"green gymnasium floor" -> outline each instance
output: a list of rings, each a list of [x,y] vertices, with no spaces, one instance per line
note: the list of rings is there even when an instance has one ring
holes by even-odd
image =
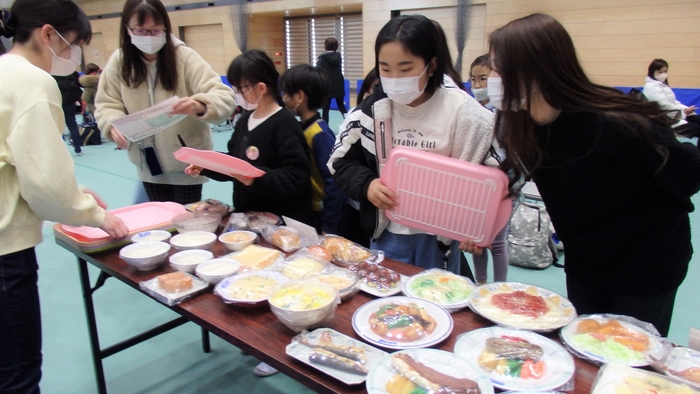
[[[304,393],[311,391],[283,374],[259,379],[251,373],[258,360],[213,335],[210,354],[202,353],[199,327],[190,322],[173,330],[105,359],[104,363],[108,392],[113,393]],[[44,364],[41,391],[48,394],[89,394],[97,392],[89,347],[88,334],[75,256],[54,244],[50,222],[44,226],[44,242],[37,247],[40,268],[39,285],[42,307]],[[105,347],[176,317],[175,313],[115,279],[111,279],[95,293],[95,304],[101,344]],[[84,156],[74,157],[78,182],[97,192],[113,208],[131,205],[134,200],[136,181],[134,168],[123,151],[114,151],[114,144],[84,147]],[[700,327],[700,315],[697,301],[700,297],[700,253],[696,253],[685,281],[678,292],[670,336],[671,341],[687,346],[689,327]],[[542,271],[536,271],[510,267],[509,280],[535,284],[565,295],[564,271],[559,268],[551,267]],[[204,185],[204,197],[231,202],[232,184],[212,182]],[[225,150],[230,131],[213,133],[216,150]],[[336,132],[342,120],[338,112],[332,111],[331,126]],[[700,213],[696,211],[690,215],[695,228],[700,227]],[[99,270],[90,267],[93,283]],[[695,245],[700,245],[697,232],[693,237]],[[699,206],[700,200],[697,195],[693,200]]]

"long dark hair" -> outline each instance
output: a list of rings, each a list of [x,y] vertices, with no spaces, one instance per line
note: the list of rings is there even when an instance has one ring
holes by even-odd
[[[436,29],[438,33],[440,49],[438,51],[439,55],[443,57],[442,62],[445,67],[445,74],[447,74],[461,90],[467,91],[467,90],[463,83],[463,79],[455,67],[452,60],[444,30],[438,22],[434,20],[431,20]]]
[[[661,59],[654,59],[650,64],[648,67],[648,72],[647,76],[655,80],[654,73],[664,67],[668,69],[669,65],[668,64],[665,60]],[[670,86],[668,82],[668,77],[664,83],[668,86]]]
[[[446,68],[445,63],[445,55],[440,51],[444,50],[440,44],[439,34],[432,21],[425,16],[424,15],[404,15],[391,19],[380,31],[375,42],[375,69],[379,71],[379,63],[378,59],[380,50],[383,45],[392,42],[398,42],[409,52],[422,58],[427,66],[434,57],[436,60],[436,67],[431,77],[429,77],[427,85],[425,89],[426,93],[434,93],[442,84]]]
[[[230,65],[227,72],[227,76],[229,83],[240,91],[242,81],[246,81],[255,84],[262,82],[267,86],[267,94],[271,95],[281,105],[283,105],[280,95],[278,83],[279,75],[272,60],[265,52],[258,49],[251,49],[236,57]]]
[[[492,59],[492,69],[499,73],[504,87],[503,108],[518,107],[524,91],[529,99],[531,92],[537,91],[550,106],[563,112],[593,112],[604,113],[612,120],[625,125],[624,129],[631,129],[639,137],[648,140],[666,160],[668,153],[665,148],[652,144],[648,134],[650,119],[665,125],[670,124],[670,119],[664,115],[656,103],[643,103],[613,88],[595,84],[589,80],[578,61],[571,37],[557,20],[546,14],[534,14],[512,21],[489,35],[490,52]],[[512,171],[515,177],[511,179],[511,186],[523,175],[532,173],[540,165],[542,157],[534,132],[535,124],[531,116],[531,109],[529,104],[523,111],[497,111],[496,129],[502,134],[502,144],[507,154],[500,168],[507,172]]]
[[[359,107],[365,96],[373,87],[375,85],[379,83],[379,77],[377,74],[376,68],[374,68],[367,73],[359,90],[357,93],[356,104]]]
[[[142,24],[150,17],[155,23],[165,25],[166,44],[157,54],[157,62],[156,83],[160,83],[163,88],[170,92],[175,92],[178,84],[177,62],[174,45],[171,38],[172,29],[170,19],[164,6],[160,0],[127,0],[122,13],[122,22],[120,26],[120,46],[122,53],[121,78],[128,87],[135,88],[147,81],[148,73],[147,66],[144,62],[143,53],[132,44],[128,29],[128,24],[133,15],[137,15],[138,24]]]
[[[29,41],[34,30],[48,24],[52,26],[58,33],[65,37],[70,32],[76,32],[76,37],[74,41],[83,41],[89,44],[92,34],[90,22],[83,10],[70,0],[16,0],[8,13],[5,9],[2,14],[2,20],[0,24],[0,35],[9,38],[14,37],[14,42],[18,44],[24,44]]]

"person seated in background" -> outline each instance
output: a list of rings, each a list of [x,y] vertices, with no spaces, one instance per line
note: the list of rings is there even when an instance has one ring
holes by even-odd
[[[100,75],[102,71],[98,65],[93,63],[88,63],[85,68],[85,74],[79,77],[79,81],[83,88],[81,99],[86,105],[86,113],[88,113],[94,117],[95,104],[94,104],[96,92],[97,92]]]
[[[313,224],[319,234],[337,234],[338,225],[341,215],[341,209],[346,198],[336,187],[332,175],[326,166],[335,142],[335,135],[325,120],[321,119],[318,110],[325,102],[329,95],[328,80],[324,72],[319,69],[305,64],[292,67],[280,77],[279,83],[282,94],[282,99],[287,108],[299,116],[306,141],[310,148],[311,160],[311,181]]]
[[[680,120],[673,125],[675,132],[680,135],[688,137],[696,137],[700,136],[700,117],[695,113],[696,107],[693,105],[687,106],[679,102],[676,97],[668,82],[668,63],[662,59],[654,59],[650,64],[648,68],[648,74],[646,78],[643,93],[648,100],[658,103],[662,110],[667,111],[669,117]]]

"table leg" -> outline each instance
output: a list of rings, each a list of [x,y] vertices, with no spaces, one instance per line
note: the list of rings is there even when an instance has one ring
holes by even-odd
[[[91,288],[89,274],[87,267],[87,263],[83,258],[78,258],[79,270],[80,278],[88,325],[91,348],[91,350],[99,394],[106,394],[107,392],[102,361],[101,352],[96,322]]]
[[[202,346],[203,350],[206,354],[210,352],[210,342],[209,331],[203,328],[201,328],[202,336]]]

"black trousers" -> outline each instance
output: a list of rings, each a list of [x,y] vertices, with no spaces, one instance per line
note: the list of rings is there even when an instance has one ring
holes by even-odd
[[[40,306],[37,284],[38,276],[38,267],[34,247],[24,250],[0,256],[0,393],[6,394],[29,393],[39,393],[39,383],[41,376],[42,355],[41,350],[42,344]]]
[[[76,116],[76,108],[75,103],[67,106],[63,106],[64,117],[66,125],[70,131],[73,147],[76,153],[80,153],[82,145],[82,140],[77,123]]]
[[[331,99],[335,98],[338,109],[344,117],[347,112],[347,110],[344,101],[344,97],[331,97],[333,98],[329,98],[328,102],[324,106],[322,110],[322,117],[327,123],[329,120],[329,115]]]
[[[184,205],[196,202],[201,201],[202,188],[203,184],[193,185],[181,185],[159,184],[143,182],[149,201],[160,201],[158,202],[171,201],[176,202]]]
[[[578,281],[568,273],[566,277],[568,299],[572,302],[578,314],[610,313],[631,316],[642,321],[653,324],[662,336],[666,337],[669,331],[677,288],[661,294],[644,297],[637,297],[620,294],[610,290],[604,289]]]

